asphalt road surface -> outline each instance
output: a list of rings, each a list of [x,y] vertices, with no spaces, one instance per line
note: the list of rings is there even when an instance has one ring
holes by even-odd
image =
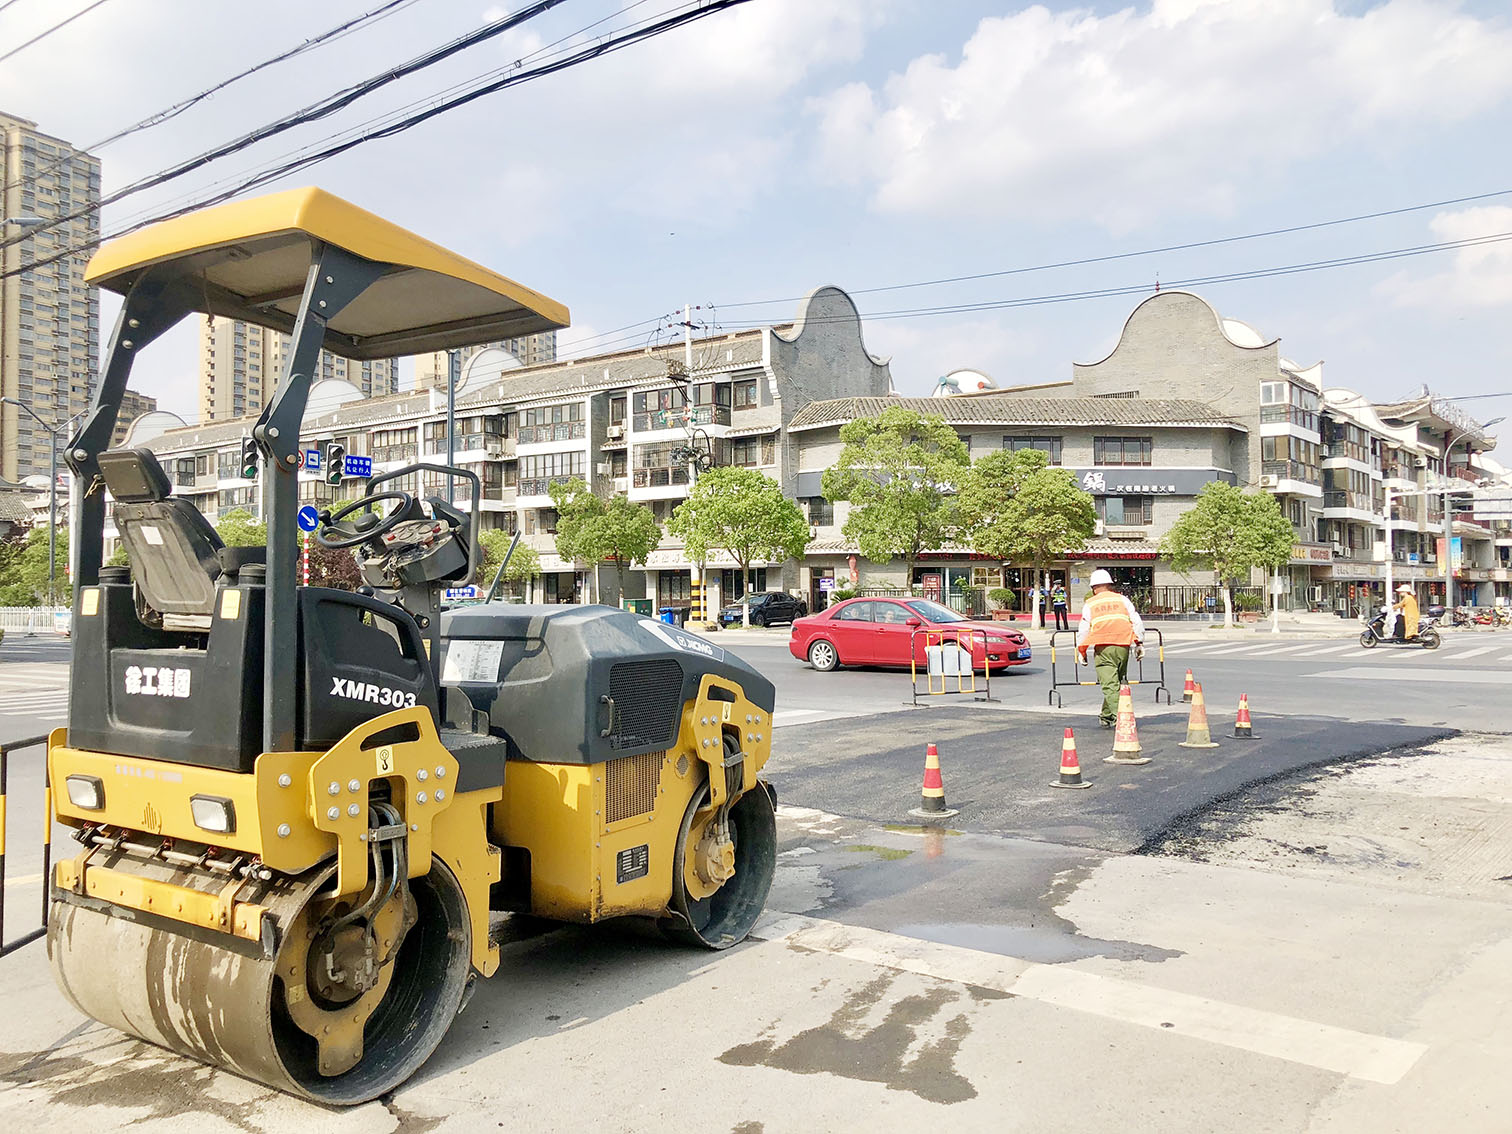
[[[912,709],[908,675],[867,670],[817,674],[787,654],[785,630],[719,635],[778,684],[773,778],[779,788],[781,854],[768,914],[749,943],[721,954],[686,952],[620,926],[583,929],[506,919],[502,972],[483,984],[431,1063],[389,1098],[344,1113],[315,1108],[145,1046],[82,1019],[60,998],[38,944],[1,961],[7,1011],[0,1015],[0,1119],[14,1127],[215,1131],[659,1130],[675,1125],[740,1132],[948,1129],[952,1131],[1503,1131],[1512,1091],[1503,1071],[1512,1043],[1512,744],[1505,735],[1512,632],[1450,635],[1439,652],[1363,650],[1350,639],[1178,632],[1168,641],[1166,672],[1177,706],[1155,705],[1150,685],[1137,690],[1140,737],[1149,765],[1108,766],[1095,689],[1065,689],[1063,709],[1047,707],[1048,657],[992,682],[993,704],[946,698]],[[54,642],[0,643],[0,740],[47,731],[64,713],[66,649]],[[14,936],[40,901],[36,761],[18,754],[12,770],[7,929]],[[1181,676],[1189,664],[1204,684],[1217,750],[1182,750]],[[914,820],[927,741],[939,744],[952,819],[942,827]],[[1052,791],[1065,726],[1074,726],[1089,791]],[[1249,693],[1260,741],[1227,740],[1238,693]]]

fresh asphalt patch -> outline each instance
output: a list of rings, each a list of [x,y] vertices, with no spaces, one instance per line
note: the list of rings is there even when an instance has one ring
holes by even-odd
[[[918,823],[908,812],[919,806],[926,744],[937,744],[947,805],[960,813],[945,822],[953,829],[1035,839],[1116,852],[1134,852],[1154,844],[1171,826],[1253,786],[1304,770],[1425,744],[1455,735],[1455,730],[1390,723],[1361,723],[1329,718],[1255,715],[1255,740],[1228,739],[1225,723],[1211,714],[1214,749],[1184,749],[1188,709],[1181,704],[1139,717],[1138,734],[1148,765],[1122,766],[1104,763],[1112,748],[1112,732],[1064,712],[1002,712],[941,707],[823,722],[779,731],[768,771],[781,803],[888,824]],[[1074,724],[1082,775],[1094,784],[1089,791],[1059,790],[1049,786],[1058,778],[1064,728]]]

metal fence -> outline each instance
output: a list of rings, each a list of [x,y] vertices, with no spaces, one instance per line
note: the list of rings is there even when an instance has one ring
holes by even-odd
[[[1148,588],[1139,588],[1126,592],[1143,617],[1171,616],[1222,617],[1225,608],[1221,587],[1211,586],[1155,586]],[[1235,614],[1249,612],[1263,614],[1267,608],[1263,587],[1245,585],[1232,588]]]
[[[67,624],[71,616],[70,608],[30,607],[0,607],[0,628],[8,636],[52,635],[66,632]]]

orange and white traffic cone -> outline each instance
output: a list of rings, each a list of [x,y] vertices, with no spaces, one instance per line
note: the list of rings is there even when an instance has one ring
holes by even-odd
[[[1138,737],[1133,708],[1131,687],[1126,683],[1120,688],[1119,704],[1112,755],[1106,758],[1104,762],[1116,764],[1136,765],[1150,762],[1150,758],[1142,756],[1142,750]]]
[[[1189,748],[1215,748],[1219,746],[1212,741],[1210,729],[1205,708],[1205,703],[1201,683],[1196,683],[1190,712],[1186,738],[1179,746]]]
[[[1083,780],[1076,749],[1073,728],[1066,727],[1064,737],[1059,779],[1049,786],[1061,788],[1090,788],[1091,782]]]
[[[1185,674],[1182,698],[1183,702],[1190,703],[1193,699],[1195,685],[1193,672],[1189,667]]]
[[[943,787],[938,751],[935,743],[928,743],[926,751],[926,760],[923,780],[921,804],[919,808],[911,810],[909,814],[916,817],[930,819],[948,818],[957,815],[959,811],[947,808]]]
[[[1234,738],[1250,740],[1259,738],[1253,730],[1249,707],[1246,694],[1241,694],[1239,702],[1233,736]]]

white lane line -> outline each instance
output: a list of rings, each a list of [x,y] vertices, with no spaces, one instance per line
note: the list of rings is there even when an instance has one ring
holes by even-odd
[[[1473,649],[1460,653],[1453,653],[1454,660],[1462,660],[1494,652],[1498,647],[1491,646],[1489,647],[1481,647]]]
[[[859,714],[849,712],[814,709],[789,709],[774,711],[772,718],[772,727],[777,728],[799,724],[817,723],[824,721],[854,717]]]
[[[1425,1044],[1380,1036],[1084,971],[1062,964],[1050,965],[797,915],[772,914],[757,925],[752,937],[819,951],[878,966],[996,990],[1096,1016],[1207,1041],[1382,1084],[1398,1083],[1428,1049]]]
[[[1305,678],[1341,678],[1346,679],[1399,681],[1405,678],[1418,681],[1463,684],[1495,684],[1512,685],[1512,678],[1503,672],[1469,669],[1439,669],[1392,667],[1388,671],[1373,667],[1356,667],[1304,675]]]
[[[1341,645],[1333,646],[1311,652],[1305,656],[1312,657],[1353,652],[1360,652],[1363,648],[1357,640]]]
[[[40,874],[27,875],[14,878],[7,878],[5,881],[6,888],[32,886],[42,882],[44,875]]]

